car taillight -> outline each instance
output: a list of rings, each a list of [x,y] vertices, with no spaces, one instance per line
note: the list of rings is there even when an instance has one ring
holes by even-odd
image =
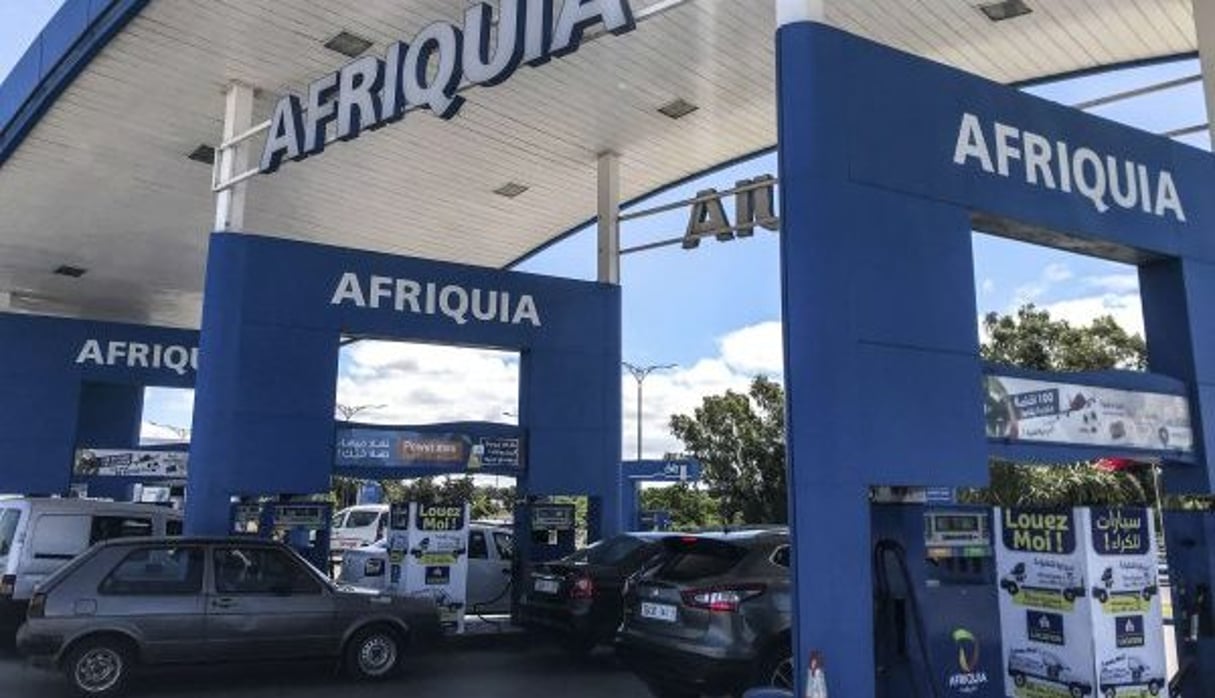
[[[743,602],[761,595],[766,591],[766,586],[761,584],[741,585],[724,586],[684,591],[681,595],[684,604],[690,607],[704,609],[716,612],[737,612]]]
[[[27,615],[28,618],[43,618],[45,611],[46,595],[42,593],[35,593],[32,597],[28,606]]]
[[[570,593],[571,598],[576,599],[589,599],[594,597],[594,581],[589,577],[579,577],[574,583]]]
[[[0,578],[0,597],[12,597],[15,592],[15,585],[16,579],[15,575],[5,575]]]

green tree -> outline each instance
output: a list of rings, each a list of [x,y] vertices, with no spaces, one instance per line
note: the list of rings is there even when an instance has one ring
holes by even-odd
[[[672,433],[684,443],[686,452],[698,459],[703,467],[703,480],[711,497],[718,502],[721,516],[728,523],[783,523],[787,521],[787,502],[785,456],[784,390],[779,384],[761,376],[754,379],[746,395],[731,390],[723,394],[705,397],[692,415],[672,415],[670,422]]]
[[[1076,327],[1066,321],[1052,318],[1047,310],[1028,304],[1018,309],[1015,315],[986,314],[982,322],[988,340],[982,345],[980,353],[985,360],[1034,370],[1067,372],[1124,369],[1144,370],[1148,361],[1145,340],[1139,334],[1129,334],[1109,315],[1098,317],[1087,327]]]
[[[640,499],[642,509],[648,511],[661,510],[671,513],[671,525],[674,530],[690,530],[703,527],[720,526],[722,522],[717,503],[711,494],[688,483],[679,483],[668,487],[654,487],[642,489]]]
[[[1035,370],[1065,372],[1147,368],[1146,344],[1139,334],[1129,334],[1109,315],[1096,318],[1090,325],[1078,327],[1051,317],[1049,311],[1028,304],[1018,309],[1015,315],[988,314],[983,321],[987,341],[981,346],[981,355],[985,360]],[[1116,504],[1147,504],[1153,502],[1155,491],[1151,471],[1107,471],[1088,463],[1041,467],[997,461],[992,463],[989,487],[962,493],[963,501],[1003,506],[1074,506]]]

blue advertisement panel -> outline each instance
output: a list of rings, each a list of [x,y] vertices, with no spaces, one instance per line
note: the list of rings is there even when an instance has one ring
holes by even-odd
[[[335,466],[340,469],[359,468],[399,469],[403,468],[432,469],[437,472],[451,472],[464,471],[473,473],[484,470],[517,470],[522,468],[522,436],[517,429],[512,433],[490,433],[485,430],[447,428],[460,425],[443,425],[430,427],[396,428],[374,427],[340,428],[337,433],[335,457]]]

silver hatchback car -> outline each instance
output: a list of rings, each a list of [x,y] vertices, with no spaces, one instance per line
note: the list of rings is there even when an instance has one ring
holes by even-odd
[[[94,697],[118,694],[136,665],[304,658],[335,658],[356,679],[381,679],[395,674],[407,646],[427,648],[441,632],[438,611],[432,600],[392,597],[335,584],[284,545],[242,538],[143,538],[113,540],[93,547],[41,584],[32,597],[27,620],[16,636],[19,650],[40,665],[61,668],[80,694]]]

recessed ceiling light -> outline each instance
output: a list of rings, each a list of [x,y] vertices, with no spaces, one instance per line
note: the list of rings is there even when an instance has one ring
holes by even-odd
[[[979,6],[979,8],[991,21],[996,22],[1013,18],[1031,13],[1032,9],[1022,0],[1004,0],[999,2],[993,2],[985,4]]]
[[[514,182],[508,182],[508,183],[494,190],[495,194],[508,198],[516,198],[529,190],[528,186]]]
[[[54,270],[53,274],[74,278],[79,278],[88,272],[86,269],[69,265],[61,265]]]
[[[698,110],[699,107],[681,98],[678,98],[660,107],[658,111],[663,114],[672,119],[680,119]]]
[[[325,47],[329,49],[347,56],[351,58],[355,58],[361,55],[369,49],[374,43],[369,40],[346,31],[342,31],[324,44]]]
[[[211,145],[201,144],[186,157],[190,160],[210,165],[215,163],[215,150]]]

